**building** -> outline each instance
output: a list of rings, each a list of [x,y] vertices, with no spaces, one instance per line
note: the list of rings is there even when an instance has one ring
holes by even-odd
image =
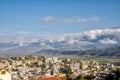
[[[0,80],[11,80],[11,74],[4,70],[3,69],[0,73]]]
[[[39,80],[66,80],[66,78],[64,77],[40,77]]]

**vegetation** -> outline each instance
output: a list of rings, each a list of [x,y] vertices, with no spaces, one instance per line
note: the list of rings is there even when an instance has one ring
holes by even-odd
[[[119,80],[120,78],[120,68],[117,68],[116,71],[116,76],[117,76],[116,80]]]

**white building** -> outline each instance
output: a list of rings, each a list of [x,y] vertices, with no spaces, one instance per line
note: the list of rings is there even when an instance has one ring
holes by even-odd
[[[11,74],[4,70],[3,69],[0,73],[0,80],[11,80]]]
[[[55,63],[59,62],[58,61],[58,57],[53,57],[54,64]]]

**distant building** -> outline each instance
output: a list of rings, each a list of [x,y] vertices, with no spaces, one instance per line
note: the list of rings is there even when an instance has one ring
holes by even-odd
[[[55,63],[59,62],[58,61],[58,57],[53,57],[54,64]]]
[[[0,80],[11,80],[11,74],[4,70],[3,69],[0,73]]]
[[[40,77],[39,80],[66,80],[66,78],[64,77]]]

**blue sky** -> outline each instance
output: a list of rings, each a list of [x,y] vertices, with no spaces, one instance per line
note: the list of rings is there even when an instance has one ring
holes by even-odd
[[[76,33],[86,31],[93,29],[109,28],[114,27],[120,27],[120,0],[0,0],[0,34],[15,35],[21,35],[34,36],[50,34],[61,34]]]

